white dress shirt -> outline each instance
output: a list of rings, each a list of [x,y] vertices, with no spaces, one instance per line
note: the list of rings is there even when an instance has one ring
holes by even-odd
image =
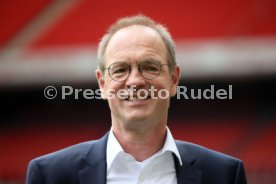
[[[111,130],[108,137],[106,157],[107,161],[107,184],[152,184],[156,183],[161,184],[177,184],[176,172],[174,163],[173,154],[178,158],[180,165],[182,165],[182,163],[179,152],[176,146],[176,144],[168,127],[167,128],[166,139],[163,148],[152,156],[141,162],[136,161],[134,157],[124,151]]]

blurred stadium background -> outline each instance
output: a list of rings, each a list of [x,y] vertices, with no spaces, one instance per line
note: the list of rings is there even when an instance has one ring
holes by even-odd
[[[110,114],[107,103],[102,100],[87,100],[81,97],[77,100],[72,97],[62,101],[60,93],[54,101],[44,98],[43,91],[48,84],[59,88],[63,85],[69,85],[75,88],[90,89],[97,89],[94,71],[97,67],[96,56],[97,43],[110,24],[120,17],[142,13],[166,25],[177,43],[177,58],[182,70],[181,84],[191,88],[209,88],[211,84],[218,88],[225,88],[229,85],[233,85],[233,100],[182,100],[172,99],[168,124],[177,139],[187,140],[240,158],[244,161],[249,184],[271,184],[276,182],[276,109],[275,105],[276,65],[276,0],[217,0],[175,1],[156,0],[150,1],[104,0],[100,1],[84,0],[1,0],[0,5],[0,128],[0,183],[24,183],[27,164],[33,158],[73,144],[101,137],[110,127]]]

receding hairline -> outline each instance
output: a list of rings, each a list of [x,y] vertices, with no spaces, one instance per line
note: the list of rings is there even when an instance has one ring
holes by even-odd
[[[110,41],[115,34],[119,31],[125,28],[127,28],[131,26],[143,26],[155,31],[161,38],[162,41],[165,46],[167,53],[167,57],[169,64],[175,65],[176,64],[175,57],[175,50],[174,52],[175,45],[170,33],[168,32],[167,27],[163,25],[144,15],[135,15],[137,16],[124,17],[118,20],[113,24],[110,26],[106,33],[102,38],[99,44],[98,51],[98,60],[100,69],[103,71],[104,63],[104,58],[106,51],[108,45],[109,45]]]
[[[128,35],[130,30],[131,32],[133,28],[135,32],[136,31],[142,31],[142,35],[143,34],[147,36],[147,35],[153,39],[159,39],[159,40],[166,51],[167,53],[167,49],[165,44],[161,36],[157,31],[150,27],[142,25],[131,25],[126,27],[119,29],[121,30],[116,31],[109,40],[108,44],[106,46],[105,51],[103,57],[103,58],[105,57],[107,52],[108,52],[108,48],[109,48],[112,41],[114,41],[114,39],[119,39],[115,36],[120,36],[124,37],[125,34],[127,32]],[[122,36],[123,35],[119,35],[123,33],[124,35]],[[137,32],[136,35],[134,36],[137,36]],[[138,30],[135,30],[136,29]],[[147,34],[144,34],[145,33]]]

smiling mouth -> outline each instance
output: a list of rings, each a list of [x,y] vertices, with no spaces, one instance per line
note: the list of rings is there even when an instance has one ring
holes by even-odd
[[[151,98],[150,94],[149,96],[144,97],[146,96],[129,96],[125,99],[123,100],[130,101],[135,101],[146,100],[151,99]]]

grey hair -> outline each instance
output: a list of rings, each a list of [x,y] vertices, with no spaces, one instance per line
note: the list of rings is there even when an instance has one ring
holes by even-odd
[[[118,21],[111,25],[106,34],[104,35],[99,43],[98,50],[98,54],[97,58],[99,67],[102,72],[104,72],[104,55],[108,44],[114,34],[118,31],[124,28],[134,25],[140,25],[145,26],[151,28],[157,32],[161,37],[167,49],[167,57],[170,70],[176,65],[175,52],[175,45],[170,33],[168,31],[166,27],[156,22],[150,18],[146,16],[142,15],[135,15],[137,16],[124,17],[118,20]]]

